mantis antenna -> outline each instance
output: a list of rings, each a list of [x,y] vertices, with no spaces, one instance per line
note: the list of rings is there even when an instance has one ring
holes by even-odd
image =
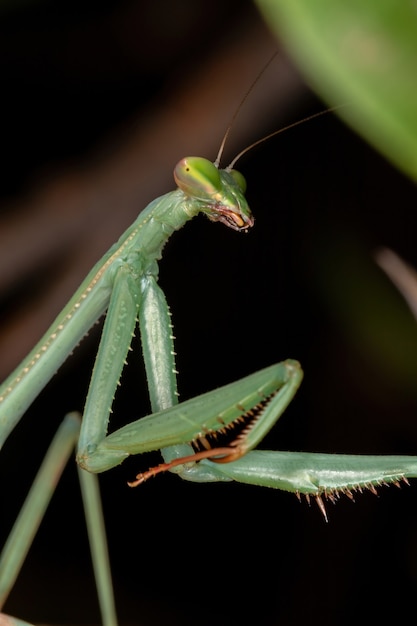
[[[215,159],[214,164],[218,169],[220,162],[224,149],[227,140],[230,132],[239,113],[251,93],[258,82],[264,74],[272,62],[278,54],[276,50],[259,73],[248,89],[244,95],[235,111],[229,124],[223,137],[216,160]]]
[[[230,171],[241,157],[251,150],[255,147],[275,136],[304,123],[312,120],[323,115],[330,113],[345,106],[344,103],[318,112],[310,115],[302,119],[290,124],[263,137],[257,140],[248,146],[240,152],[238,154],[225,169],[226,171]]]
[[[318,112],[288,125],[273,132],[257,140],[242,150],[237,155],[225,169],[226,171],[230,171],[240,158],[255,147],[277,135],[297,126],[321,116],[325,114],[333,112],[347,105],[341,104]],[[235,111],[223,137],[214,165],[219,168],[220,162],[226,142],[236,119],[246,101],[256,85],[278,54],[277,50],[267,62],[253,82],[243,97],[239,105]]]

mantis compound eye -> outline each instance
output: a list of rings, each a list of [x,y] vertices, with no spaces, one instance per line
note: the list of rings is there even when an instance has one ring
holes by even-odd
[[[246,193],[247,185],[246,180],[242,174],[239,171],[232,169],[228,172],[232,177],[240,189],[242,193]]]
[[[186,157],[177,164],[174,170],[174,178],[176,183],[181,190],[188,195],[194,198],[204,200],[210,199],[221,191],[222,185],[219,172],[217,168],[212,162],[207,159],[199,157]]]

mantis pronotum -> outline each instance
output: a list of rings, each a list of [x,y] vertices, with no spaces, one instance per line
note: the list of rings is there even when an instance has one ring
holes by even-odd
[[[334,502],[342,492],[351,498],[354,491],[367,488],[373,491],[377,485],[398,482],[417,475],[417,463],[414,457],[373,457],[264,451],[253,450],[281,415],[299,386],[302,376],[300,364],[290,360],[268,367],[237,382],[177,405],[175,364],[170,318],[164,294],[157,283],[159,260],[168,237],[200,212],[236,231],[247,231],[252,228],[254,221],[244,195],[245,185],[243,177],[230,166],[221,171],[217,165],[198,157],[187,157],[178,162],[174,174],[178,189],[150,203],[107,254],[96,264],[52,326],[19,367],[9,376],[0,389],[0,442],[3,443],[28,407],[97,319],[107,311],[104,327],[84,411],[79,438],[76,418],[70,416],[66,419],[62,445],[66,449],[59,455],[62,460],[78,437],[77,461],[84,481],[88,475],[83,470],[95,473],[110,469],[132,454],[161,449],[165,463],[138,476],[132,485],[139,484],[151,476],[166,470],[172,470],[187,480],[197,482],[235,481],[293,491],[297,496],[314,497],[325,517],[324,497]],[[112,402],[138,318],[153,414],[130,424],[107,436],[107,429]],[[4,600],[14,575],[9,568],[10,554],[17,551],[12,541],[5,553],[0,579],[0,589]],[[108,598],[102,603],[103,621],[109,625],[116,623],[114,608],[105,590],[101,595]]]

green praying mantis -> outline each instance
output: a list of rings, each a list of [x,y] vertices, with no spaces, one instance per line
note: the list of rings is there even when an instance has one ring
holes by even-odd
[[[397,484],[417,475],[417,458],[408,456],[355,456],[254,450],[283,413],[299,387],[303,375],[299,362],[289,360],[270,366],[238,381],[179,404],[177,398],[175,355],[169,310],[164,294],[158,284],[158,262],[171,235],[200,213],[238,232],[247,232],[254,226],[254,219],[245,198],[246,182],[234,166],[241,153],[224,169],[218,168],[222,148],[215,163],[199,157],[185,157],[175,166],[174,175],[177,189],[151,202],[90,272],[44,336],[0,388],[0,446],[4,442],[32,402],[101,315],[106,316],[81,422],[75,413],[66,417],[53,443],[33,489],[0,559],[0,608],[5,599],[35,530],[32,520],[39,517],[46,506],[58,466],[63,466],[77,441],[77,456],[104,623],[113,626],[116,621],[99,499],[94,474],[106,471],[123,462],[128,456],[160,449],[164,462],[135,477],[129,484],[135,486],[164,471],[172,471],[185,480],[196,482],[233,481],[291,491],[298,497],[314,498],[327,521],[324,499],[335,502],[342,493],[353,499],[353,492],[391,483]],[[107,435],[112,403],[137,323],[139,326],[152,413]]]

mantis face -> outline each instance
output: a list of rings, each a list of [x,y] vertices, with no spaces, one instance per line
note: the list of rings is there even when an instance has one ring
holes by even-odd
[[[187,196],[199,202],[201,206],[200,210],[206,214],[211,221],[218,221],[237,231],[244,231],[253,226],[254,220],[244,194],[246,187],[246,182],[242,174],[235,170],[220,170],[209,160],[199,157],[186,157],[177,164],[174,171],[174,177],[177,185]]]

